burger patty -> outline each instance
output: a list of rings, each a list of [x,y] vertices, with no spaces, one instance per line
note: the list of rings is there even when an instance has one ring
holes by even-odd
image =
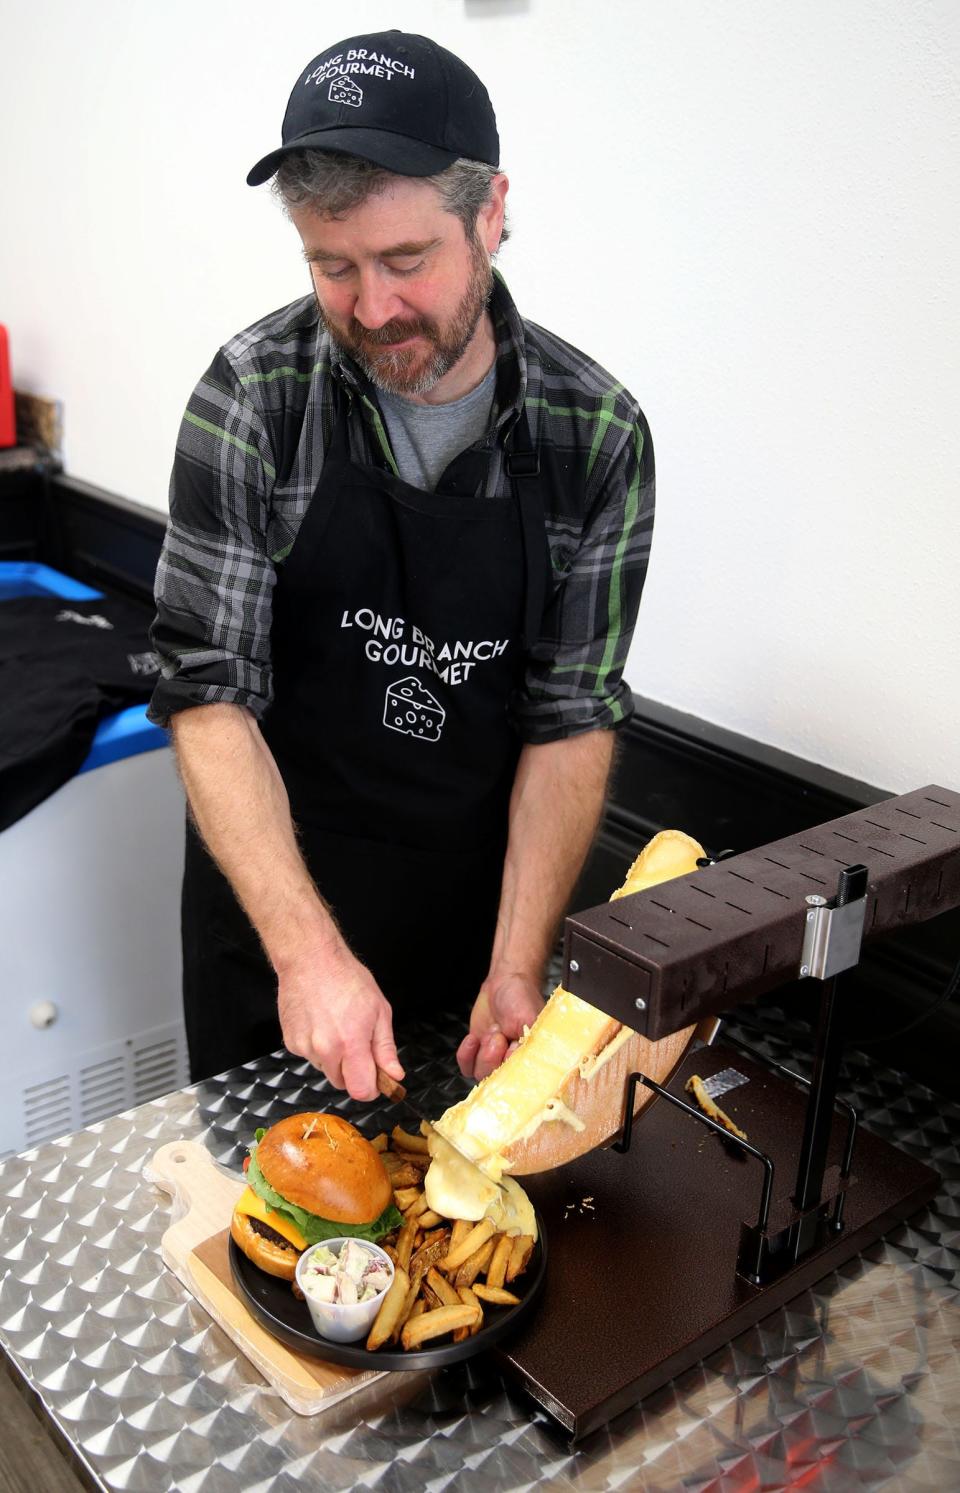
[[[249,1221],[252,1228],[255,1232],[276,1245],[289,1249],[295,1253],[299,1253],[292,1244],[279,1233],[268,1225],[257,1219],[251,1217]]]

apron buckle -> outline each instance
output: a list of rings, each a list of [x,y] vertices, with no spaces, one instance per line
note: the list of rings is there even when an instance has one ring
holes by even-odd
[[[507,453],[505,462],[507,474],[512,477],[535,477],[539,475],[540,469],[540,459],[538,450],[532,450]]]

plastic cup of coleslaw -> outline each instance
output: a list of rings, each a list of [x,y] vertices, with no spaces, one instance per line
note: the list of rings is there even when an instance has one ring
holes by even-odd
[[[394,1276],[394,1266],[389,1256],[377,1245],[353,1238],[333,1238],[309,1247],[300,1257],[296,1270],[296,1280],[303,1294],[317,1332],[332,1341],[343,1343],[352,1342],[368,1334]]]

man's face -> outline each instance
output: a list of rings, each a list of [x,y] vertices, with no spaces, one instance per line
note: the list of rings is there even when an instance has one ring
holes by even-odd
[[[386,189],[339,218],[321,217],[303,208],[290,213],[301,237],[323,320],[333,339],[358,364],[375,385],[401,396],[422,395],[435,387],[475,344],[492,284],[489,253],[497,244],[502,223],[502,199],[481,210],[474,242],[469,242],[460,219],[444,209],[434,186],[414,179],[393,178]]]

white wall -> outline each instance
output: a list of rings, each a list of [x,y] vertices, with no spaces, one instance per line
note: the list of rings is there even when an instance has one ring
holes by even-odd
[[[0,318],[10,325],[16,385],[64,399],[69,473],[163,509],[172,445],[186,394],[224,337],[307,289],[294,238],[267,191],[245,188],[244,172],[277,139],[286,98],[302,65],[342,34],[399,24],[426,32],[465,57],[489,84],[513,187],[514,237],[501,262],[523,311],[590,351],[637,393],[651,422],[657,447],[660,505],[653,563],[627,676],[636,691],[897,792],[932,781],[960,787],[958,322],[960,9],[953,0],[516,0],[358,0],[349,8],[288,0],[271,9],[260,1],[39,0],[7,9],[0,40]]]

